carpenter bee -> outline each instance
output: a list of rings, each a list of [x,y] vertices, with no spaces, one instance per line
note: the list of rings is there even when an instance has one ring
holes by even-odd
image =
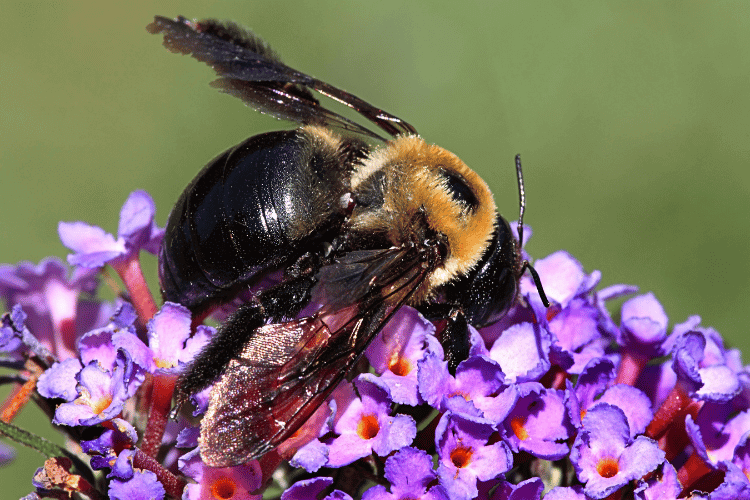
[[[199,318],[218,305],[255,286],[252,296],[224,324],[178,380],[174,414],[191,395],[217,380],[201,425],[201,457],[210,466],[232,466],[258,458],[294,434],[325,400],[353,367],[369,343],[402,305],[415,306],[429,318],[446,323],[441,338],[452,369],[468,355],[468,323],[480,328],[501,318],[517,298],[518,280],[528,268],[546,305],[546,299],[537,275],[522,257],[519,243],[506,220],[498,214],[488,185],[452,153],[424,141],[410,124],[342,90],[286,66],[262,39],[232,23],[156,17],[147,30],[164,35],[164,45],[171,51],[189,55],[213,68],[219,77],[211,84],[262,112],[301,124],[296,130],[270,132],[254,136],[213,158],[186,188],[170,214],[159,256],[159,278],[164,299],[185,305]],[[313,91],[350,107],[390,136],[389,140],[320,104]],[[255,284],[276,269],[283,273],[282,281],[269,287]],[[524,199],[520,160],[516,161],[523,218]],[[300,318],[302,310],[312,303],[323,304],[318,310]]]

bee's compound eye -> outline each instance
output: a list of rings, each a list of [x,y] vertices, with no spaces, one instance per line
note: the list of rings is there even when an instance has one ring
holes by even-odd
[[[470,210],[474,211],[478,206],[478,201],[474,193],[468,186],[463,178],[456,174],[442,168],[441,173],[446,181],[446,187],[454,200]]]
[[[448,256],[448,247],[446,243],[442,241],[437,241],[436,244],[437,249],[441,260],[445,260]]]

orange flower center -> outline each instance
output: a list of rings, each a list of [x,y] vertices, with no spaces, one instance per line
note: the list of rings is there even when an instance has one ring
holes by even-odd
[[[518,439],[525,440],[529,438],[528,430],[525,429],[526,418],[519,416],[511,419],[510,424],[511,428]]]
[[[226,477],[223,477],[218,479],[211,484],[211,495],[217,500],[227,500],[232,498],[235,494],[236,490],[236,486],[233,480]]]
[[[98,401],[92,401],[92,409],[98,416],[103,412],[111,405],[112,401],[112,396],[106,396]]]
[[[600,460],[597,466],[597,471],[602,477],[606,478],[610,478],[615,476],[619,471],[619,465],[617,460],[611,457],[607,457]]]
[[[451,460],[454,465],[458,468],[462,468],[467,466],[470,462],[472,455],[472,449],[468,447],[459,446],[452,451],[450,455]]]
[[[412,368],[411,363],[407,360],[400,357],[396,357],[398,358],[390,360],[388,368],[392,372],[396,375],[401,376],[406,376],[411,372]]]
[[[362,439],[367,440],[371,439],[377,436],[380,428],[379,423],[376,416],[372,414],[362,416],[357,428],[357,433]]]

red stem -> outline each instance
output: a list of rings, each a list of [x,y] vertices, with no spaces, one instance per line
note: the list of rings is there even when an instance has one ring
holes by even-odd
[[[122,280],[130,295],[130,298],[140,319],[144,325],[154,316],[158,309],[148,286],[143,275],[138,256],[139,255],[135,254],[126,261],[112,265]]]
[[[634,387],[641,372],[646,365],[649,359],[631,348],[625,347],[623,349],[621,361],[619,366],[615,384],[626,384]]]
[[[156,457],[161,445],[171,406],[172,395],[176,384],[177,375],[170,375],[158,374],[153,377],[153,383],[147,423],[141,447],[141,451],[151,457]]]
[[[620,500],[622,497],[622,488],[617,490],[605,498],[604,500]]]
[[[15,386],[2,406],[2,411],[0,414],[0,418],[3,422],[10,423],[18,414],[23,407],[27,404],[36,388],[37,376],[33,376],[23,384]]]
[[[164,487],[167,494],[174,498],[182,498],[183,491],[186,485],[185,481],[179,478],[165,468],[157,461],[140,450],[136,449],[133,462],[134,467],[148,470],[156,474],[157,478]]]
[[[3,422],[10,423],[18,414],[23,407],[27,404],[34,393],[39,378],[44,371],[44,368],[31,358],[25,362],[24,367],[27,371],[22,374],[28,378],[23,384],[15,386],[4,402],[0,411],[0,418]]]
[[[680,483],[684,487],[683,491],[689,491],[694,483],[706,475],[712,472],[712,470],[697,453],[694,452],[680,469],[677,473],[677,477]]]
[[[678,382],[657,411],[653,419],[646,430],[645,435],[653,439],[658,440],[677,419],[683,416],[688,406],[692,401],[679,382]]]

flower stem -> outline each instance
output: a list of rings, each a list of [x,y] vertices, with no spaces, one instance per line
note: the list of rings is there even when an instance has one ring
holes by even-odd
[[[132,302],[140,319],[144,325],[154,316],[158,309],[148,286],[143,275],[139,259],[137,253],[127,260],[121,263],[114,264],[113,267],[120,277],[128,290]]]
[[[133,462],[134,467],[148,470],[154,473],[165,489],[167,495],[176,498],[181,498],[186,482],[180,479],[171,472],[163,467],[160,463],[153,458],[147,455],[139,449],[136,449]]]
[[[3,404],[0,414],[0,418],[3,422],[10,423],[17,415],[20,411],[28,402],[35,391],[37,382],[44,369],[31,359],[25,363],[25,367],[29,372],[27,381],[21,385],[15,387]]]
[[[626,384],[634,387],[641,372],[648,362],[648,358],[630,348],[626,347],[623,350],[621,361],[618,370],[617,376],[614,384]]]
[[[680,483],[686,489],[683,491],[689,491],[694,483],[712,471],[712,470],[697,453],[694,452],[687,460],[677,473],[677,477]]]
[[[658,440],[676,420],[684,413],[688,406],[692,401],[680,383],[678,382],[657,411],[646,430],[645,435],[653,439]]]
[[[170,375],[158,374],[154,376],[148,415],[148,419],[141,448],[142,452],[151,457],[156,457],[158,453],[166,426],[171,405],[172,396],[176,383],[177,375]]]

